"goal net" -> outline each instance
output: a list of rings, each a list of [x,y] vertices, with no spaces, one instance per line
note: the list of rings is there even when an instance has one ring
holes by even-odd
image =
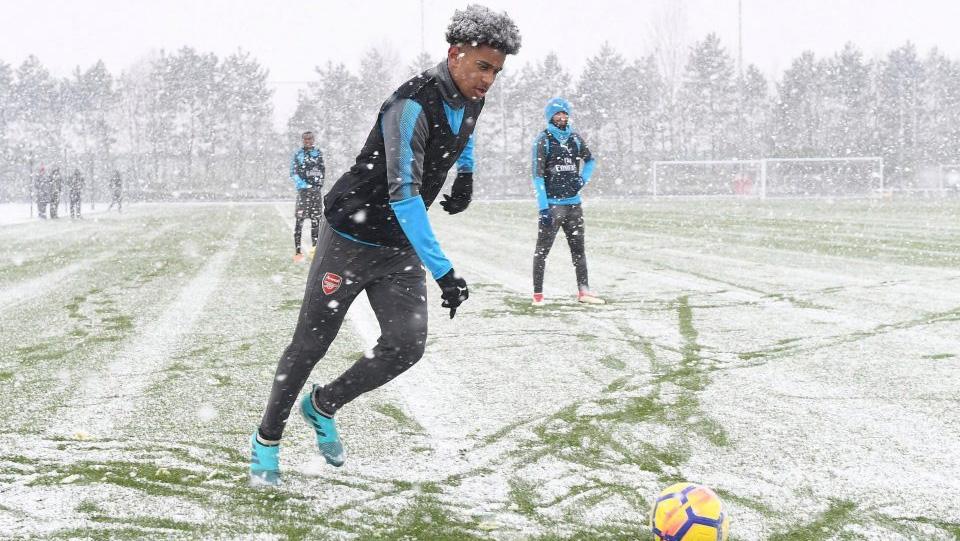
[[[760,197],[762,166],[761,160],[743,160],[737,161],[726,160],[722,161],[654,161],[651,170],[651,191],[654,196],[725,196]]]

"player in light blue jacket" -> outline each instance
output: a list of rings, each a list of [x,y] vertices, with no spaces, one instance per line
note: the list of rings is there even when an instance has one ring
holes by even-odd
[[[294,262],[304,261],[301,246],[302,226],[304,219],[311,219],[311,254],[317,243],[320,221],[322,214],[322,195],[321,190],[325,174],[325,168],[322,154],[319,149],[314,146],[315,136],[311,131],[307,131],[302,134],[302,148],[298,149],[291,160],[290,171],[290,176],[297,190],[294,236],[295,249]]]
[[[588,282],[584,235],[585,231],[580,192],[590,181],[596,162],[582,137],[572,129],[570,119],[572,108],[568,101],[562,98],[550,99],[545,108],[546,129],[537,136],[533,146],[533,182],[539,209],[539,226],[533,266],[533,305],[540,305],[544,303],[543,286],[546,260],[559,229],[563,229],[568,242],[576,272],[579,303],[604,304],[603,300],[591,293]]]

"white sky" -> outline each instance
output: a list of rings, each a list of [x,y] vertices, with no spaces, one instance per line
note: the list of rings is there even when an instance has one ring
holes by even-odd
[[[255,0],[0,0],[0,60],[16,67],[29,54],[35,54],[57,76],[67,76],[77,64],[86,67],[101,57],[115,74],[153,50],[175,50],[186,45],[223,56],[239,48],[249,51],[269,69],[280,126],[295,107],[296,93],[304,81],[314,78],[313,67],[333,60],[356,70],[364,49],[376,46],[394,50],[402,66],[408,65],[421,48],[420,0],[304,0],[299,2]],[[822,56],[836,51],[847,41],[854,41],[869,57],[881,55],[911,39],[924,54],[933,45],[960,60],[960,0],[743,0],[744,61],[757,64],[766,74],[777,77],[802,50],[810,49]],[[683,3],[689,39],[700,39],[711,30],[717,32],[732,55],[737,53],[737,0],[580,0],[520,1],[486,0],[479,3],[511,13],[523,35],[521,54],[508,60],[506,73],[553,50],[575,74],[605,40],[630,59],[650,51],[650,29],[669,3]],[[444,30],[454,9],[470,1],[423,0],[426,51],[439,58],[445,53]]]

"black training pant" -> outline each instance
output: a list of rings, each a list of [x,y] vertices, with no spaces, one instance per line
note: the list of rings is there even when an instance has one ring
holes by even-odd
[[[425,273],[413,248],[400,249],[365,245],[342,237],[324,223],[309,274],[298,322],[291,342],[280,358],[268,403],[260,425],[260,435],[269,440],[280,440],[287,419],[312,369],[324,355],[337,334],[352,302],[362,291],[366,292],[379,324],[381,334],[374,348],[360,357],[348,370],[319,390],[317,401],[325,412],[331,414],[357,397],[386,383],[415,364],[423,354],[427,333],[427,313]]]
[[[308,218],[311,220],[311,235],[312,245],[316,247],[319,231],[320,220],[322,215],[322,195],[320,187],[310,187],[298,191],[296,205],[294,234],[295,250],[296,254],[301,252],[302,227],[304,220]]]
[[[568,243],[576,273],[576,277],[579,291],[589,291],[587,265],[585,254],[585,229],[582,208],[580,204],[574,205],[551,205],[552,227],[539,226],[538,235],[533,264],[533,271],[534,293],[542,293],[546,262],[547,257],[552,247],[559,229],[563,229]]]
[[[79,194],[75,195],[71,194],[69,201],[69,209],[71,218],[77,218],[81,217],[81,198]]]

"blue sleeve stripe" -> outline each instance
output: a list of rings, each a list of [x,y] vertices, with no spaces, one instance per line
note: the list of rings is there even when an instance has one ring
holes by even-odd
[[[421,195],[406,199],[389,203],[401,227],[421,261],[430,272],[434,279],[438,279],[454,268],[443,252],[429,222],[425,205]]]
[[[344,238],[364,245],[375,247],[380,247],[381,245],[364,241],[361,240],[353,236],[335,229],[331,227],[332,230],[339,235]]]
[[[539,143],[542,137],[542,133],[535,138],[533,143],[532,154],[532,178],[537,178],[538,174],[538,151]]]
[[[461,127],[465,109],[465,107],[457,109],[450,106],[444,101],[443,105],[448,123],[454,135],[458,135]]]
[[[301,155],[302,150],[298,150],[294,155],[291,161],[290,170],[290,179],[294,182],[296,190],[302,189],[307,187],[306,183],[296,172],[297,167],[299,164],[299,158]]]
[[[585,185],[589,182],[593,174],[596,164],[596,160],[592,159],[585,162],[583,168],[582,173],[582,177]]]
[[[539,209],[543,210],[549,208],[545,185],[545,178],[539,175],[538,161],[539,155],[539,145],[545,134],[542,133],[534,140],[532,156],[532,168],[533,184]]]
[[[545,179],[542,177],[535,177],[533,182],[537,199],[538,207],[541,210],[549,208],[549,204],[545,187]]]
[[[400,146],[398,154],[399,164],[399,168],[401,179],[401,194],[404,199],[408,198],[412,196],[413,173],[413,164],[414,154],[412,146],[412,139],[417,120],[422,111],[422,106],[418,103],[412,100],[406,100],[405,104],[400,116]]]
[[[475,163],[474,156],[474,135],[471,134],[465,146],[463,151],[457,161],[457,172],[466,172],[473,173]]]

